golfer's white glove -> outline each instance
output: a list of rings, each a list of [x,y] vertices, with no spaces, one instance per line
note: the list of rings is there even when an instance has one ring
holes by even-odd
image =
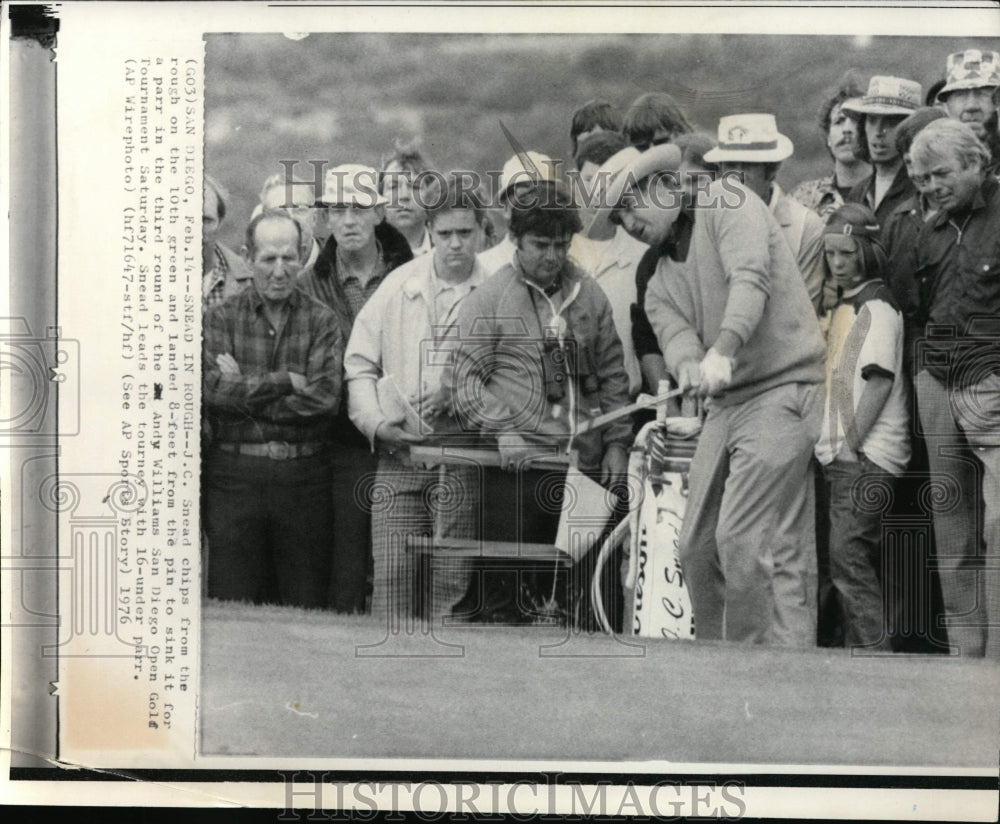
[[[710,348],[701,362],[700,367],[700,381],[699,393],[703,396],[714,396],[724,391],[731,384],[733,369],[735,365],[735,359],[724,356],[717,352],[714,348]]]

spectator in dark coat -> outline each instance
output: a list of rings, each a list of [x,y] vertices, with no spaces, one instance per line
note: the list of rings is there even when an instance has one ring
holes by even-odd
[[[414,258],[405,237],[385,221],[385,198],[376,192],[377,172],[372,168],[354,164],[347,164],[328,170],[323,195],[317,205],[323,212],[331,232],[313,268],[302,271],[298,287],[332,309],[338,317],[344,336],[348,340],[355,317],[391,270]],[[333,511],[334,515],[333,572],[329,595],[329,606],[340,612],[364,612],[371,564],[370,496],[378,462],[367,440],[349,420],[345,398],[333,428]]]
[[[846,198],[847,202],[856,202],[868,206],[882,225],[894,209],[914,194],[915,188],[910,180],[894,142],[893,131],[900,122],[920,106],[922,92],[919,84],[910,80],[888,76],[876,76],[871,78],[867,92],[861,100],[844,102],[843,108],[861,114],[859,147],[862,159],[875,167],[871,176],[854,187]]]

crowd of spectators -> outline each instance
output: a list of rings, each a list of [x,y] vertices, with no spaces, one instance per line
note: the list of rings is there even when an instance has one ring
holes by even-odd
[[[734,112],[703,132],[668,93],[644,93],[623,110],[603,99],[582,104],[571,119],[568,162],[513,144],[494,191],[471,171],[433,166],[416,145],[399,145],[376,167],[337,157],[321,182],[268,176],[238,254],[216,240],[228,203],[224,186],[207,175],[204,188],[203,539],[208,596],[375,615],[398,624],[423,609],[434,619],[516,622],[551,615],[553,576],[474,575],[469,559],[457,556],[434,575],[432,592],[418,593],[413,550],[419,542],[504,540],[551,545],[558,523],[566,471],[541,467],[538,459],[571,452],[573,467],[609,491],[615,520],[628,508],[627,462],[640,419],[624,416],[598,429],[588,423],[670,383],[699,404],[701,422],[678,549],[700,639],[795,646],[838,645],[878,652],[919,650],[1000,659],[1000,187],[997,176],[1000,53],[966,48],[943,59],[944,77],[927,100],[918,81],[886,73],[865,80],[852,71],[818,108],[819,136],[830,154],[830,175],[782,190],[775,178],[795,149],[771,113]],[[416,460],[418,446],[494,456],[490,463]],[[920,541],[899,526],[922,514],[929,530]],[[930,615],[919,633],[903,618]],[[918,585],[931,569],[936,589]]]

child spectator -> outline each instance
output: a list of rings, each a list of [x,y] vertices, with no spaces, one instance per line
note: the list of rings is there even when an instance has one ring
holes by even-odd
[[[824,234],[824,266],[836,289],[838,301],[827,313],[827,404],[816,455],[822,465],[829,499],[829,576],[841,604],[845,646],[890,651],[889,632],[883,621],[881,521],[891,502],[896,479],[904,470],[910,457],[908,407],[902,366],[903,350],[903,317],[882,277],[887,260],[878,238],[880,228],[871,210],[859,204],[846,204],[831,215]]]

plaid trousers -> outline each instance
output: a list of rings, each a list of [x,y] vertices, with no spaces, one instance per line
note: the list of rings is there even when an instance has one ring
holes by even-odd
[[[918,410],[927,446],[934,493],[930,496],[933,513],[938,565],[949,641],[960,655],[1000,660],[1000,375],[994,373],[969,386],[950,388],[924,370],[916,376]]]
[[[372,538],[374,569],[372,615],[387,618],[390,628],[406,622],[414,615],[416,604],[414,550],[406,545],[421,537],[476,538],[480,533],[480,480],[478,467],[450,466],[427,469],[410,465],[393,456],[383,454],[380,458],[372,495]],[[430,615],[433,620],[448,614],[465,593],[469,583],[470,565],[467,559],[451,558],[446,560],[434,559],[429,597],[422,600],[430,605]]]

